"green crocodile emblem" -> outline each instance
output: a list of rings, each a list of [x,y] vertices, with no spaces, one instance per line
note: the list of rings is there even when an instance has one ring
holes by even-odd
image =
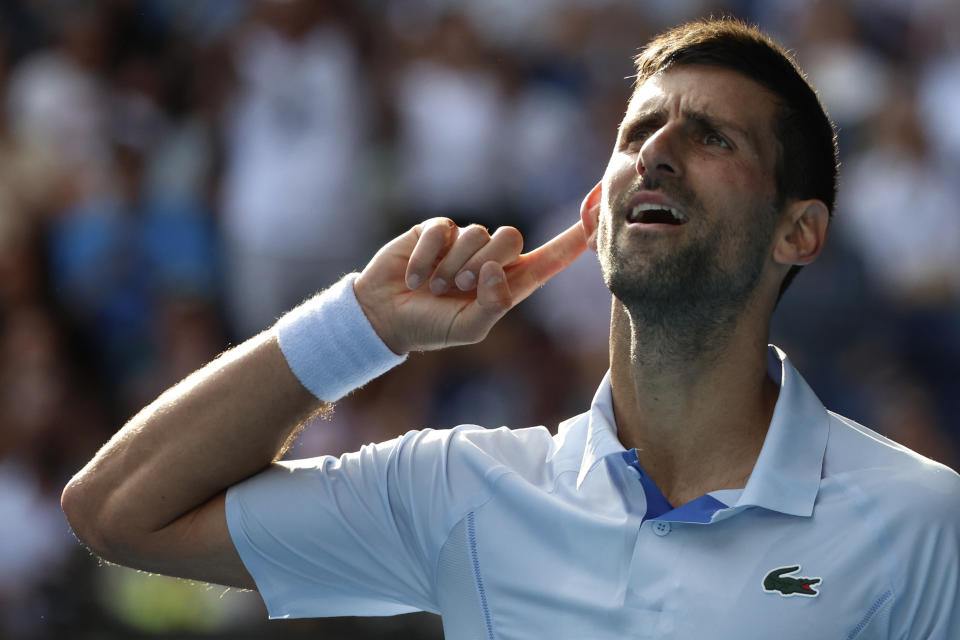
[[[763,590],[770,593],[777,592],[784,596],[800,595],[810,597],[816,597],[820,592],[812,587],[822,581],[820,577],[803,577],[787,576],[802,569],[800,565],[777,568],[769,572],[763,580]]]

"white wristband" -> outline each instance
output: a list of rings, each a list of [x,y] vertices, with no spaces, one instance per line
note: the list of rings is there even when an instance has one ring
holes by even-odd
[[[276,325],[279,345],[292,371],[305,387],[320,399],[333,402],[384,373],[405,360],[407,355],[400,356],[392,352],[376,333],[356,299],[353,284],[359,274],[353,273],[343,278],[332,287],[284,315]]]

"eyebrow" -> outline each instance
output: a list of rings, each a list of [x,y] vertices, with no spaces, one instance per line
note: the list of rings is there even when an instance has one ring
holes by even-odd
[[[704,112],[690,109],[684,109],[681,113],[682,117],[692,121],[702,128],[714,130],[728,130],[737,134],[750,143],[755,145],[755,136],[751,133],[733,122],[710,115]]]
[[[721,130],[733,132],[756,148],[758,144],[756,135],[732,122],[695,109],[686,108],[681,111],[681,117],[694,123],[701,128],[711,130]],[[656,108],[640,110],[625,120],[621,129],[622,133],[630,133],[638,127],[646,125],[653,126],[661,123],[665,120],[663,110]]]

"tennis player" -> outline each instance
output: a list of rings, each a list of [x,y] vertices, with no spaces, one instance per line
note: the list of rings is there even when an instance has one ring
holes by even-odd
[[[101,557],[133,568],[258,590],[272,617],[387,615],[424,609],[442,615],[446,637],[461,639],[532,638],[811,638],[956,640],[960,633],[960,476],[824,407],[783,352],[767,343],[772,310],[796,270],[819,256],[833,206],[837,173],[834,129],[809,84],[787,54],[758,31],[731,20],[706,20],[680,26],[654,39],[637,59],[637,80],[606,171],[582,203],[580,220],[555,239],[526,254],[516,229],[459,228],[449,219],[428,219],[384,246],[359,274],[352,274],[164,393],[125,425],[67,485],[62,504],[78,537]],[[421,430],[338,457],[277,462],[300,425],[324,407],[404,360],[406,353],[480,341],[503,315],[589,248],[597,253],[612,300],[609,369],[587,411],[562,423],[555,437],[546,428]]]

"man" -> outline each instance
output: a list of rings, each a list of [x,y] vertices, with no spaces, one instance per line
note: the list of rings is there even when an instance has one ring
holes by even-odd
[[[781,351],[766,345],[770,316],[787,278],[818,255],[825,237],[836,175],[832,127],[809,86],[783,52],[751,28],[729,20],[686,24],[654,40],[639,57],[637,83],[603,179],[584,199],[579,223],[535,251],[522,255],[518,231],[506,227],[493,234],[438,218],[418,225],[381,249],[359,276],[351,276],[171,389],[130,421],[67,486],[62,503],[78,536],[105,559],[152,571],[259,590],[272,617],[393,614],[421,609],[440,613],[450,638],[793,638],[960,638],[960,476],[824,408]],[[545,428],[424,430],[344,456],[274,463],[298,425],[329,403],[402,361],[404,353],[479,341],[506,311],[571,262],[587,246],[597,251],[613,298],[609,369],[588,412],[562,423],[555,438]]]

